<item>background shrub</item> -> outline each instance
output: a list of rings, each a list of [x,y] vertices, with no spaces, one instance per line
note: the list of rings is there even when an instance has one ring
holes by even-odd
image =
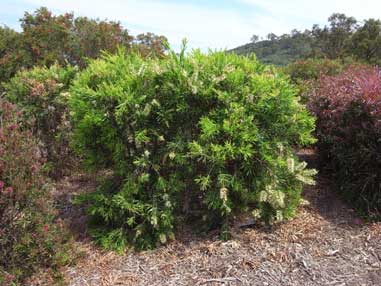
[[[311,80],[315,80],[319,79],[322,75],[336,75],[340,73],[343,69],[345,65],[342,60],[319,59],[315,58],[308,58],[310,59],[301,60],[291,63],[285,68],[285,72],[290,76],[292,82],[297,83],[303,82]]]
[[[49,68],[43,67],[36,67],[30,70],[20,72],[5,85],[5,95],[8,100],[16,104],[22,110],[26,127],[32,130],[33,135],[40,140],[41,148],[50,165],[50,171],[51,175],[58,176],[62,175],[63,171],[73,164],[70,154],[69,140],[71,129],[69,118],[67,101],[68,99],[68,89],[70,84],[76,73],[76,69],[70,66],[63,68],[57,65],[54,65]]]
[[[337,75],[344,69],[345,65],[342,60],[319,59],[313,58],[308,58],[310,59],[301,60],[291,63],[282,70],[290,77],[291,82],[295,84],[299,90],[299,94],[303,103],[307,103],[309,100],[309,95],[314,87],[317,81],[321,76],[328,75]]]
[[[114,171],[114,178],[106,183],[94,193],[81,198],[89,203],[88,211],[93,220],[93,234],[104,247],[121,250],[131,243],[140,248],[148,248],[165,242],[173,236],[173,230],[179,217],[188,218],[195,215],[206,224],[220,225],[225,231],[231,216],[242,210],[252,210],[255,217],[268,222],[280,221],[293,215],[298,204],[303,183],[311,183],[312,170],[304,170],[305,164],[297,161],[293,154],[292,145],[313,143],[311,132],[314,128],[314,120],[298,102],[293,88],[283,76],[256,61],[255,57],[247,58],[221,52],[211,53],[207,55],[195,50],[186,56],[184,50],[178,55],[172,53],[164,59],[145,59],[136,54],[126,55],[122,52],[91,62],[88,68],[79,74],[71,89],[70,104],[75,127],[74,140],[78,151],[83,153],[89,166],[108,167]]]
[[[68,262],[70,257],[66,252],[68,246],[66,242],[69,237],[58,224],[53,224],[54,214],[45,179],[41,171],[44,161],[39,152],[36,141],[30,131],[26,131],[22,129],[21,115],[12,104],[0,99],[0,285],[8,285],[19,282],[30,275],[41,267],[55,269],[59,266]]]
[[[0,93],[2,88],[1,83],[7,82],[19,71],[23,69],[29,69],[36,66],[50,66],[56,63],[62,66],[71,65],[83,68],[87,65],[87,58],[98,58],[103,51],[116,52],[119,46],[123,47],[127,50],[132,49],[139,51],[142,55],[149,56],[153,55],[164,56],[167,49],[167,40],[164,36],[151,33],[142,33],[135,37],[119,22],[95,19],[84,17],[76,17],[71,13],[66,13],[59,15],[55,15],[44,6],[31,13],[26,12],[20,20],[22,30],[19,32],[7,27],[0,26]]]
[[[22,69],[30,64],[30,59],[27,52],[23,49],[23,45],[22,36],[18,33],[10,28],[4,26],[0,26],[0,88],[0,95],[3,90],[2,82],[8,80],[15,75],[17,71]]]
[[[381,141],[381,77],[379,68],[361,67],[353,67],[336,76],[324,76],[318,81],[318,85],[311,95],[309,107],[317,117],[317,128],[316,133],[319,140],[318,146],[321,157],[323,161],[332,173],[338,184],[338,188],[345,198],[371,217],[380,217],[381,203],[381,159],[380,155]]]

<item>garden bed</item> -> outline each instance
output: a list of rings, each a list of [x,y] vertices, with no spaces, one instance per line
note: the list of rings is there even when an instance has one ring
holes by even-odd
[[[233,239],[226,242],[219,240],[217,233],[210,233],[202,237],[198,234],[192,234],[191,229],[183,229],[177,236],[177,240],[153,251],[130,253],[121,256],[111,252],[105,252],[93,244],[91,239],[86,235],[85,219],[82,210],[70,205],[71,196],[81,191],[92,191],[95,187],[95,177],[81,175],[66,178],[57,184],[56,192],[59,196],[62,217],[72,225],[73,231],[77,233],[77,245],[84,253],[77,265],[64,269],[65,279],[71,286],[98,285],[273,285],[381,285],[381,223],[368,224],[356,216],[355,212],[339,200],[330,189],[330,182],[322,176],[318,176],[316,186],[305,188],[304,197],[309,203],[299,209],[297,217],[276,227],[258,227],[242,229],[238,224],[233,230]],[[313,152],[306,150],[301,155],[305,158],[313,156]]]

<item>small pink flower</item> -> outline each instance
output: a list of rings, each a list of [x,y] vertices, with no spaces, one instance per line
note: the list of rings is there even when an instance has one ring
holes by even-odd
[[[11,193],[12,195],[13,189],[12,187],[11,187],[7,187],[5,190],[6,193],[10,195]]]
[[[7,274],[6,277],[6,281],[8,282],[12,282],[15,278],[15,276],[10,274]]]
[[[47,232],[49,231],[49,227],[46,223],[43,227],[43,229],[46,233]]]
[[[15,130],[17,127],[17,125],[15,124],[11,124],[13,125],[8,126],[8,129],[11,131]]]
[[[0,188],[1,190],[4,186],[4,182],[0,180]]]

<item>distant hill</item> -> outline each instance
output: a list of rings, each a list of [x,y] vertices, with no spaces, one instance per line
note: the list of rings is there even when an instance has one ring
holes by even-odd
[[[253,42],[240,46],[229,51],[242,55],[247,55],[251,53],[255,53],[258,59],[264,63],[268,64],[272,64],[280,66],[284,66],[293,61],[304,58],[310,55],[312,51],[312,39],[307,30],[303,33],[296,31],[292,33],[283,35],[279,37],[273,34],[268,35],[268,39],[256,42]]]

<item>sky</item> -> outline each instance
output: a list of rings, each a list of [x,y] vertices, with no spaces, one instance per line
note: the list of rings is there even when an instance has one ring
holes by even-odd
[[[213,49],[230,49],[249,42],[252,35],[254,34],[264,37],[269,33],[281,34],[289,32],[293,29],[303,30],[311,28],[313,24],[325,25],[329,16],[335,12],[344,13],[348,16],[353,16],[358,20],[373,18],[381,18],[381,0],[321,0],[317,1],[295,0],[141,0],[0,0],[0,25],[6,25],[15,29],[20,30],[19,20],[23,15],[25,11],[32,12],[43,5],[55,13],[73,12],[77,16],[82,16],[119,21],[134,35],[144,32],[150,32],[166,36],[174,49],[178,49],[183,38],[187,38],[190,48]]]

